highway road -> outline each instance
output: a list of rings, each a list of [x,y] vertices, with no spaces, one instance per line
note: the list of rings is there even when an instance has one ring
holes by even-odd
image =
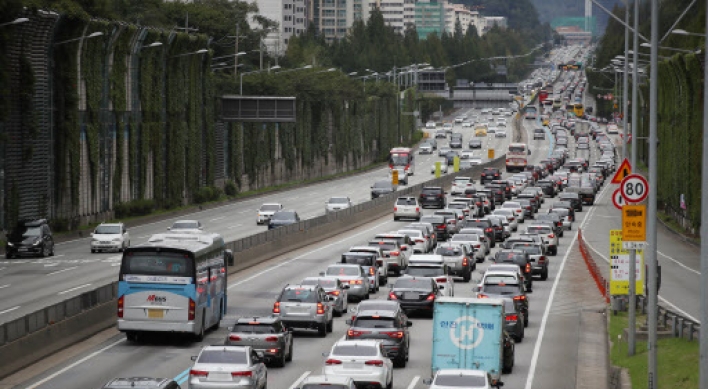
[[[57,244],[55,257],[0,260],[0,323],[9,321],[116,280],[121,257],[120,253],[102,253],[92,254],[89,247],[90,237]],[[131,245],[146,242],[152,234],[163,232],[177,219],[199,219],[207,230],[219,233],[228,241],[239,239],[267,229],[267,226],[256,226],[256,211],[263,202],[280,202],[287,208],[296,210],[303,220],[325,214],[325,200],[333,196],[349,196],[355,204],[370,200],[370,187],[375,181],[388,178],[388,167],[383,167],[369,172],[249,199],[163,221],[130,228]],[[410,184],[416,184],[434,178],[430,170],[435,161],[444,161],[435,151],[433,154],[416,155],[416,174],[410,177]],[[500,139],[490,135],[483,139],[482,148],[473,150],[476,155],[487,161],[487,149],[496,149],[496,155],[503,154],[512,136]],[[473,129],[455,123],[455,131],[463,134],[465,151]],[[480,111],[472,109],[465,111],[471,115]],[[510,128],[507,132],[511,134],[511,116],[507,116]]]
[[[398,229],[408,222],[394,222],[389,215],[361,227],[319,243],[276,258],[230,277],[228,316],[219,330],[209,333],[202,344],[173,337],[156,337],[147,344],[132,344],[125,341],[125,337],[114,330],[104,341],[44,371],[15,384],[17,388],[98,388],[113,377],[143,375],[173,377],[179,382],[186,382],[186,373],[191,365],[190,356],[195,355],[203,345],[222,343],[226,335],[226,327],[238,317],[270,314],[276,294],[286,283],[296,283],[304,277],[315,275],[337,260],[339,255],[350,246],[363,243],[376,233]],[[513,374],[502,376],[506,387],[523,388],[571,387],[574,381],[575,364],[577,335],[564,317],[576,320],[574,314],[592,301],[577,301],[565,288],[569,285],[580,285],[590,277],[583,271],[579,272],[581,280],[569,279],[575,242],[574,233],[568,233],[561,239],[558,255],[550,258],[550,275],[548,280],[534,282],[534,292],[530,295],[531,309],[530,322],[524,341],[516,345],[516,362]],[[345,317],[335,319],[334,332],[323,339],[306,332],[297,332],[295,341],[293,362],[282,368],[269,368],[269,388],[287,389],[309,372],[318,373],[324,364],[322,353],[327,352],[335,341],[343,336],[346,329]],[[422,379],[429,376],[431,348],[431,320],[424,317],[413,317],[412,337],[410,361],[406,368],[394,370],[394,388],[423,389]],[[545,158],[549,149],[549,141],[529,141],[533,152],[530,160],[535,162]],[[574,228],[590,221],[593,216],[595,207],[586,207],[584,213],[579,213]],[[455,296],[472,296],[471,284],[459,283],[455,289]],[[478,279],[488,264],[480,264],[472,277]],[[388,289],[383,288],[374,298],[385,298]],[[533,128],[534,123],[526,122],[523,129]],[[593,291],[593,284],[589,281],[586,291]],[[607,196],[602,196],[600,204],[608,201]],[[418,167],[428,167],[427,161]],[[416,176],[424,175],[421,168]],[[545,208],[554,200],[547,200]],[[598,156],[593,149],[593,159]],[[352,180],[364,178],[352,176]]]

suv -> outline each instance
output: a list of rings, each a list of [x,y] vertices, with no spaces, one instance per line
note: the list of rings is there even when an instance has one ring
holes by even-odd
[[[446,201],[445,192],[442,187],[423,187],[421,193],[419,197],[419,201],[422,207],[424,207],[427,205],[434,205],[441,209],[446,208]]]
[[[527,292],[531,292],[533,283],[532,274],[532,268],[529,256],[524,250],[503,249],[498,251],[497,251],[492,259],[498,264],[514,264],[519,266],[520,271],[524,278],[525,288]]]
[[[103,223],[96,227],[96,228],[91,235],[92,239],[90,245],[92,254],[100,251],[115,250],[120,252],[124,251],[125,248],[130,247],[130,237],[124,224],[122,223]]]
[[[484,185],[487,182],[500,179],[502,178],[501,175],[500,169],[496,168],[492,168],[488,167],[489,168],[484,168],[483,172],[481,174],[480,183]]]
[[[399,197],[396,201],[394,208],[394,221],[397,221],[401,218],[412,218],[416,220],[420,220],[421,215],[421,211],[420,206],[416,198],[411,196],[412,197]]]
[[[486,236],[490,243],[490,248],[494,248],[496,244],[495,227],[490,219],[471,219],[467,218],[465,222],[464,228],[473,227],[480,228],[484,230]]]
[[[28,255],[44,257],[54,255],[54,242],[51,230],[46,219],[39,219],[37,220],[18,222],[14,230],[8,235],[5,250],[7,259],[18,256],[26,256]]]
[[[394,311],[384,310],[385,311],[373,310],[359,309],[355,318],[346,321],[350,326],[345,335],[347,340],[354,340],[371,339],[380,340],[386,355],[393,363],[395,367],[404,367],[409,358],[410,344],[410,334],[408,328],[412,326],[412,322],[408,320],[407,316],[400,307]]]
[[[535,128],[534,131],[533,139],[535,140],[538,139],[545,140],[546,136],[545,131],[543,128]]]
[[[385,263],[387,263],[388,271],[393,272],[396,276],[400,275],[400,272],[406,268],[408,260],[408,253],[413,251],[412,245],[410,245],[410,239],[407,235],[394,233],[392,234],[378,235],[372,240],[368,242],[368,246],[373,247],[380,247],[383,251]]]
[[[174,380],[165,378],[137,377],[130,377],[128,378],[116,378],[111,380],[102,387],[104,389],[182,389]]]
[[[262,352],[267,363],[273,363],[275,366],[284,367],[286,362],[292,361],[293,351],[293,336],[292,331],[288,330],[279,317],[253,317],[251,318],[241,318],[237,320],[234,326],[229,328],[229,335],[227,336],[224,344],[228,346],[249,346],[253,349]]]
[[[469,250],[468,246],[454,243],[445,243],[436,248],[435,254],[441,256],[448,267],[451,275],[454,275],[463,278],[464,282],[469,282],[471,278],[472,273],[476,268],[477,261],[473,260],[474,252]]]
[[[287,328],[316,329],[322,337],[333,330],[333,310],[330,304],[334,299],[326,293],[324,289],[318,285],[286,285],[283,289],[275,302],[272,310],[273,316],[279,317]]]

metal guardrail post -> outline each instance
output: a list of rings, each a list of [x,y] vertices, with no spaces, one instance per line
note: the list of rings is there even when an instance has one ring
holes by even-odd
[[[677,331],[678,319],[676,316],[672,316],[671,318],[672,328],[672,334],[675,338],[677,335]]]
[[[678,317],[678,338],[683,338],[684,330],[684,323],[685,319],[682,317]]]
[[[691,341],[693,340],[694,327],[694,323],[691,321],[690,320],[687,324],[688,340]]]

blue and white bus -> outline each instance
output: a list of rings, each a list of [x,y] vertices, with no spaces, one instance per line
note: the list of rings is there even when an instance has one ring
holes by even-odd
[[[151,332],[164,332],[193,334],[199,342],[203,339],[205,331],[212,328],[218,328],[221,319],[225,316],[227,304],[227,266],[232,256],[231,251],[226,249],[223,238],[217,234],[203,232],[158,234],[151,237],[147,243],[127,248],[123,254],[119,277],[117,316],[118,331],[125,332],[128,340],[137,341],[140,334]]]

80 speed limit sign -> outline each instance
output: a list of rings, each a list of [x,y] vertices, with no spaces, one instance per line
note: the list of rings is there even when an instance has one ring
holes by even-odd
[[[620,185],[621,196],[629,203],[638,203],[644,201],[647,197],[649,189],[648,182],[643,176],[636,174],[631,174],[623,179]]]

